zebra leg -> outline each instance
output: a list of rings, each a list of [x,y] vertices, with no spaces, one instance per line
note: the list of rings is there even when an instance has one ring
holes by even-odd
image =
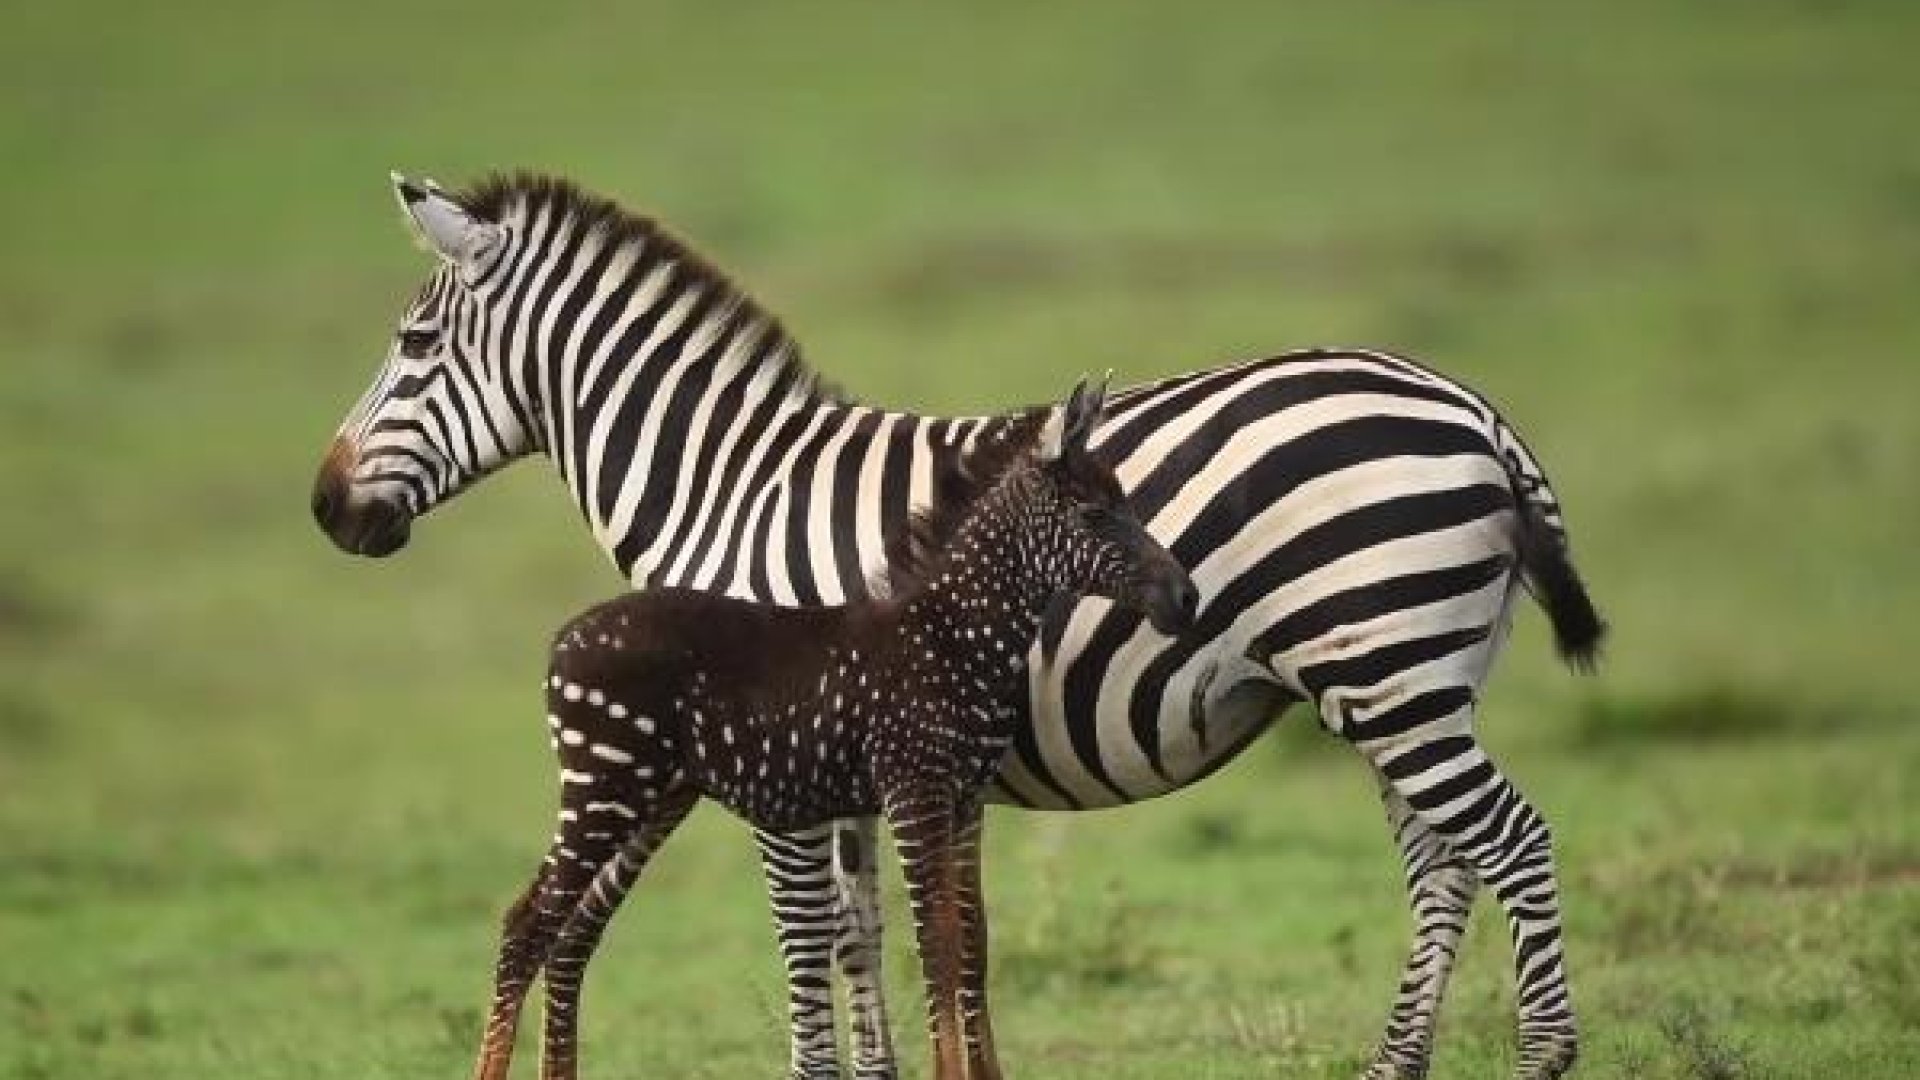
[[[631,831],[618,851],[599,869],[562,928],[544,967],[546,997],[541,1080],[574,1080],[577,1068],[577,1037],[583,976],[607,925],[651,858],[691,810],[696,800],[690,791],[655,809],[647,823]]]
[[[896,1080],[898,1072],[882,982],[882,914],[877,867],[877,818],[853,818],[835,822],[835,879],[838,889],[839,917],[834,956],[838,970],[848,985],[854,1080]]]
[[[1346,732],[1420,819],[1465,861],[1499,901],[1508,919],[1513,944],[1519,1033],[1516,1080],[1552,1080],[1569,1071],[1577,1054],[1577,1030],[1565,973],[1561,922],[1551,835],[1546,821],[1495,766],[1471,734],[1471,699],[1445,716],[1409,728],[1388,713],[1344,728]],[[1456,690],[1410,697],[1390,712],[1416,711]],[[1363,729],[1400,729],[1371,742]]]
[[[542,864],[530,884],[503,916],[501,941],[495,967],[494,992],[478,1058],[473,1073],[474,1080],[507,1080],[520,1011],[533,979],[547,961],[555,941],[600,866],[615,851],[617,840],[612,832],[591,832],[582,826],[579,801],[570,790],[564,793],[559,829]]]
[[[886,812],[899,852],[914,920],[928,1007],[928,1025],[934,1053],[934,1080],[966,1080],[959,1010],[959,990],[963,928],[957,902],[959,885],[955,854],[956,827],[954,801],[950,792],[929,787],[887,793]]]
[[[1365,1076],[1366,1080],[1409,1080],[1427,1075],[1437,1015],[1480,882],[1469,866],[1414,812],[1403,796],[1380,774],[1381,798],[1404,863],[1408,898],[1415,922],[1414,940],[1381,1044]]]
[[[833,995],[831,950],[840,925],[832,870],[834,827],[830,824],[785,834],[756,829],[755,836],[761,855],[776,932],[787,976],[790,1041],[790,1080],[840,1080]]]
[[[988,921],[982,878],[981,841],[983,813],[977,802],[960,819],[956,841],[956,860],[958,864],[958,904],[963,930],[961,943],[959,1005],[967,1053],[969,1080],[1001,1080],[988,999],[989,940]]]

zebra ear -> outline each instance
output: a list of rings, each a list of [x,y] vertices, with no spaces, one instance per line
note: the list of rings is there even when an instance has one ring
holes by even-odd
[[[415,235],[426,248],[447,262],[464,267],[474,267],[484,262],[497,248],[503,237],[503,230],[496,224],[482,220],[461,205],[430,179],[415,181],[395,172],[390,174],[396,196]]]
[[[1064,404],[1053,409],[1042,429],[1037,450],[1038,457],[1044,461],[1058,460],[1066,451],[1085,451],[1090,432],[1104,414],[1107,387],[1111,373],[1095,385],[1084,379],[1077,383]]]

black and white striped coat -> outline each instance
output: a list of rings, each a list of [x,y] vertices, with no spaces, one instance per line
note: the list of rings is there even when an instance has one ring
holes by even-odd
[[[1601,629],[1568,560],[1559,506],[1537,462],[1481,396],[1406,358],[1365,350],[1310,350],[1165,379],[1117,393],[1091,447],[1113,469],[1147,527],[1187,566],[1204,600],[1197,632],[1170,642],[1132,615],[1089,599],[1054,621],[1034,654],[1024,723],[990,800],[1043,810],[1117,806],[1174,791],[1217,770],[1296,701],[1308,701],[1373,764],[1407,867],[1417,938],[1371,1076],[1420,1076],[1430,1051],[1432,1022],[1474,891],[1484,881],[1510,913],[1522,991],[1520,1076],[1557,1076],[1572,1060],[1576,1032],[1565,986],[1549,832],[1473,739],[1473,709],[1522,584],[1544,598],[1567,656],[1589,659]],[[822,391],[779,323],[660,228],[558,180],[521,176],[493,180],[460,197],[395,178],[410,219],[442,262],[408,309],[382,374],[344,422],[316,486],[315,515],[342,548],[380,556],[404,544],[411,521],[500,465],[537,450],[553,461],[598,541],[635,586],[674,584],[785,604],[834,603],[863,594],[890,535],[1002,418],[931,418],[841,402]],[[761,838],[792,994],[794,1077],[838,1076],[828,967],[835,957],[852,985],[856,1076],[894,1075],[879,982],[871,823],[788,842]]]

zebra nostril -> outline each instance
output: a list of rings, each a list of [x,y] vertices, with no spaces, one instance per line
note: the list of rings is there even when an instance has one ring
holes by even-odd
[[[410,531],[408,517],[398,505],[382,499],[370,500],[361,511],[356,512],[357,524],[357,535],[351,542],[351,550],[358,554],[378,558],[387,556],[397,551],[407,543]]]
[[[324,527],[330,525],[333,519],[337,504],[331,491],[321,487],[315,491],[312,497],[311,504],[312,513],[316,521]]]

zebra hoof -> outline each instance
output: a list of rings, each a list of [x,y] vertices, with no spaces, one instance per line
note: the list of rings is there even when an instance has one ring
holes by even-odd
[[[1365,1072],[1361,1074],[1361,1080],[1425,1080],[1428,1070],[1425,1062],[1410,1062],[1393,1058],[1386,1050],[1376,1051],[1374,1059]]]
[[[1514,1080],[1557,1080],[1571,1071],[1578,1057],[1578,1042],[1569,1038],[1541,1041],[1522,1047]]]

